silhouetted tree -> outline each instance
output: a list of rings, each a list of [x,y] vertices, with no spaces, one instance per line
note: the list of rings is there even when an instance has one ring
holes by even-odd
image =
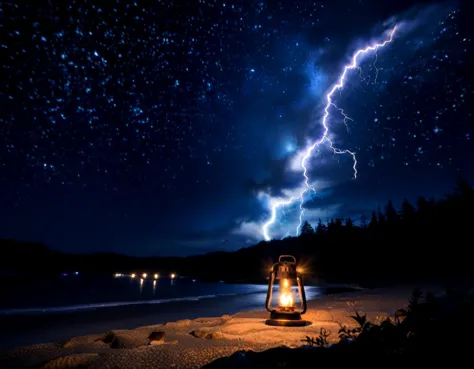
[[[429,206],[428,207],[428,202],[426,198],[421,196],[417,198],[417,212],[422,214],[426,212]]]
[[[454,196],[459,197],[466,197],[472,195],[473,189],[471,186],[462,175],[460,175],[457,180],[454,193]]]
[[[301,229],[301,235],[309,235],[314,234],[314,229],[308,221],[305,221],[302,226]]]
[[[369,228],[374,229],[378,224],[378,222],[377,215],[375,211],[372,211],[371,218],[369,224]]]
[[[367,218],[363,213],[360,218],[360,223],[362,229],[363,227],[363,229],[367,228]]]
[[[386,219],[389,223],[394,224],[398,219],[398,214],[391,200],[389,200],[386,206],[385,211],[385,215]]]
[[[401,219],[406,222],[409,222],[413,220],[416,212],[415,208],[409,201],[405,199],[402,204],[401,210],[400,213]]]
[[[319,219],[318,222],[315,232],[320,235],[325,234],[327,231],[327,226],[322,223],[321,219]]]
[[[339,231],[340,230],[343,228],[343,222],[341,218],[337,218],[335,222],[335,229]]]
[[[327,229],[328,227],[328,232],[332,233],[333,231],[334,233],[335,227],[335,223],[333,218],[332,217],[328,223]]]
[[[384,224],[386,219],[385,218],[384,214],[381,211],[380,206],[378,206],[378,222],[381,226],[382,225]]]
[[[348,228],[353,228],[353,226],[354,226],[352,221],[350,217],[348,217],[345,222],[345,227]]]

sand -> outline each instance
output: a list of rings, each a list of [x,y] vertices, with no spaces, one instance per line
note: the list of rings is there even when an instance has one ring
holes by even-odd
[[[376,322],[391,314],[397,309],[406,306],[412,291],[412,285],[394,288],[380,289],[325,296],[308,302],[308,312],[302,317],[313,323],[307,327],[274,327],[263,324],[269,315],[265,310],[245,312],[218,317],[176,321],[154,326],[139,327],[134,329],[106,332],[102,334],[77,337],[65,341],[22,347],[0,353],[0,368],[22,369],[27,368],[104,368],[125,369],[172,368],[195,369],[221,357],[228,356],[239,350],[247,350],[262,351],[269,348],[281,346],[298,347],[304,344],[303,340],[306,336],[317,337],[322,327],[333,334],[329,337],[329,342],[336,342],[340,325],[356,326],[350,316],[356,309],[367,314],[369,320]],[[150,342],[150,334],[154,332],[165,332],[154,334],[156,340]]]

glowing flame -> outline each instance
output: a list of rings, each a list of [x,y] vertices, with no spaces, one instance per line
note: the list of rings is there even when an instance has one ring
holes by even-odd
[[[279,305],[282,307],[289,307],[293,306],[293,298],[290,292],[284,292],[280,294],[279,301]]]

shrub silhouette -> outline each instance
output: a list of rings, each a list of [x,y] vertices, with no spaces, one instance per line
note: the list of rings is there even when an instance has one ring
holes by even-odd
[[[339,331],[339,341],[331,345],[327,342],[331,332],[321,327],[320,336],[315,338],[307,336],[302,341],[306,343],[305,347],[292,349],[279,347],[259,353],[251,351],[240,351],[227,358],[218,359],[204,366],[203,369],[240,368],[263,368],[271,369],[284,367],[288,369],[329,365],[338,367],[360,365],[367,367],[410,367],[417,366],[426,367],[435,362],[438,366],[449,362],[450,366],[457,367],[456,363],[463,365],[471,360],[474,325],[472,319],[474,311],[474,301],[473,294],[465,291],[449,290],[444,296],[436,297],[431,293],[422,294],[420,290],[414,290],[407,307],[396,311],[393,315],[387,317],[378,324],[369,322],[365,314],[356,311],[352,318],[358,325],[354,328],[342,327]]]
[[[459,351],[466,344],[471,344],[473,340],[473,329],[472,316],[474,312],[474,299],[471,293],[464,293],[454,290],[448,290],[444,297],[436,297],[430,293],[424,294],[418,289],[414,289],[407,308],[398,309],[392,316],[388,316],[379,324],[369,322],[364,314],[357,312],[351,317],[359,324],[354,328],[342,327],[339,331],[339,342],[329,348],[350,350],[368,351],[375,353],[389,355],[421,355],[426,354],[430,356],[438,349],[437,355],[443,356],[453,350],[453,354],[459,355]],[[328,335],[321,335],[317,338],[306,337],[305,342],[312,346],[327,348],[327,341]]]

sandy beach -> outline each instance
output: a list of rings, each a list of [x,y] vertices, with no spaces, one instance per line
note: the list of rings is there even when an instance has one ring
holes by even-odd
[[[407,305],[413,286],[404,286],[381,289],[368,290],[324,296],[308,302],[308,311],[303,317],[313,323],[305,327],[273,327],[263,324],[270,314],[262,309],[221,316],[181,320],[158,325],[137,327],[133,329],[116,330],[71,338],[58,342],[38,344],[5,351],[0,354],[0,368],[7,368],[125,368],[198,368],[218,358],[229,355],[239,350],[250,350],[259,351],[278,346],[298,347],[304,344],[303,339],[307,336],[318,336],[322,327],[333,333],[329,338],[332,342],[337,341],[337,332],[341,324],[353,326],[354,322],[349,316],[356,309],[367,314],[369,320],[376,321]]]

